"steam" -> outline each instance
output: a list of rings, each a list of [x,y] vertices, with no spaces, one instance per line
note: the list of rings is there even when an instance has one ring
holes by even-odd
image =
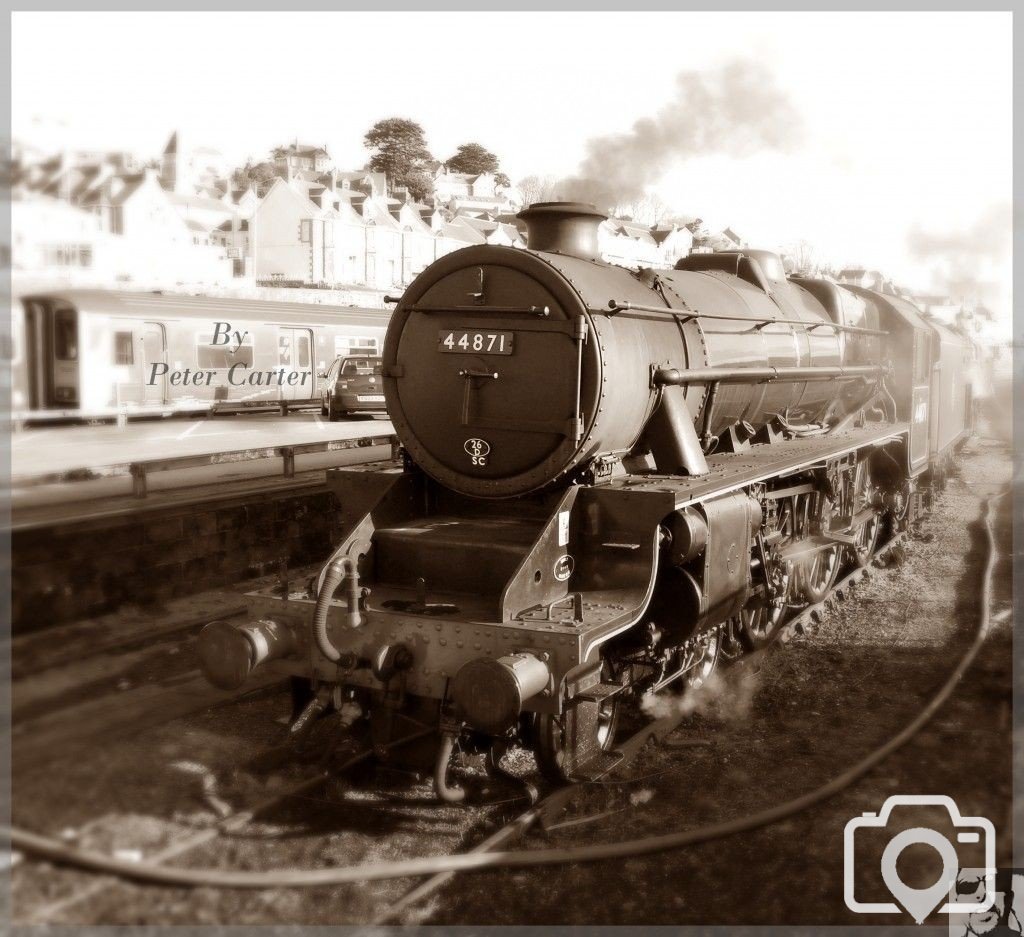
[[[971,225],[952,231],[936,232],[916,225],[908,232],[908,249],[913,258],[926,264],[930,271],[934,289],[958,299],[973,300],[990,308],[1004,301],[1005,279],[1012,242],[1013,213],[1010,204],[991,205]]]
[[[587,154],[576,176],[561,181],[559,197],[592,202],[603,209],[619,208],[643,201],[648,186],[654,183],[675,163],[693,156],[716,153],[742,157],[767,149],[786,149],[800,137],[802,123],[795,109],[761,64],[737,60],[711,72],[685,71],[677,76],[675,97],[655,115],[637,120],[630,131],[591,138],[587,144]]]
[[[682,695],[646,695],[640,703],[644,713],[654,720],[674,715],[685,717],[698,714],[723,722],[741,721],[748,718],[759,686],[758,678],[750,670],[721,672],[717,670],[699,687],[687,689]]]

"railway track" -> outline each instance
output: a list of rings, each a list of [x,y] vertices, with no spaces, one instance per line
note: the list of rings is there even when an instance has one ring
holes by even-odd
[[[239,835],[260,817],[292,800],[309,797],[328,781],[368,760],[373,753],[368,750],[358,753],[332,772],[320,771],[266,797],[170,844],[147,859],[145,866],[165,866],[217,841]],[[567,808],[580,789],[579,783],[547,790],[540,799],[518,812],[471,848],[465,855],[476,856],[509,849],[533,828],[551,826]],[[850,571],[838,581],[824,600],[796,611],[778,633],[778,641],[785,642],[794,635],[808,631],[825,615],[834,601],[842,601],[859,582],[869,579],[875,572],[870,565]],[[401,922],[456,875],[455,870],[442,870],[428,876],[395,899],[384,902],[372,920],[374,924]],[[681,710],[643,727],[616,748],[616,758],[610,760],[606,773],[627,769],[647,745],[665,742],[681,725],[685,717]],[[28,923],[52,922],[73,908],[101,894],[118,883],[120,878],[103,874],[71,894],[36,908],[27,919]],[[901,534],[879,547],[874,556],[877,562],[893,551],[904,547],[907,538]],[[731,666],[754,667],[771,648],[764,648],[739,660]],[[477,822],[487,819],[489,804],[482,804],[462,813],[474,815]],[[120,869],[107,869],[122,877],[133,878],[133,863],[125,861]],[[426,728],[393,743],[391,747],[397,747],[431,732]]]

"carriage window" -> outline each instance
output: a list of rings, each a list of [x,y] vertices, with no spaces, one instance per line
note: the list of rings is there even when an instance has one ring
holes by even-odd
[[[374,337],[335,336],[335,356],[345,357],[351,354],[363,354],[373,356],[379,355],[378,339]]]
[[[197,335],[197,367],[210,370],[227,369],[236,364],[252,367],[254,358],[252,337],[248,334],[236,351],[234,341],[229,345],[212,345],[212,333]]]
[[[74,361],[78,359],[77,324],[74,310],[68,309],[60,309],[55,312],[54,319],[54,354],[57,360],[68,361]]]
[[[114,356],[116,365],[130,365],[134,364],[134,337],[132,332],[119,331],[114,333]]]

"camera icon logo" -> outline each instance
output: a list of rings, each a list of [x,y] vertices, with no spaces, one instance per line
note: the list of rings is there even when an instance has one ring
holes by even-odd
[[[951,797],[943,795],[893,795],[886,800],[878,814],[868,813],[851,819],[844,828],[844,900],[849,910],[864,914],[883,914],[900,913],[900,905],[920,924],[937,908],[939,914],[967,914],[989,910],[995,902],[995,833],[993,823],[984,817],[964,817]],[[861,901],[855,896],[856,872],[856,845],[873,830],[891,836],[882,853],[880,867],[882,882],[896,901]],[[939,878],[930,886],[923,888],[909,887],[897,873],[897,863],[904,850],[917,844],[928,846],[938,854],[942,868]],[[947,835],[925,826],[914,826],[886,834],[893,808],[945,809],[955,836],[956,846]],[[984,869],[984,895],[972,895],[970,900],[958,900],[953,891],[960,869],[966,865]],[[961,849],[970,849],[981,861],[961,863]]]

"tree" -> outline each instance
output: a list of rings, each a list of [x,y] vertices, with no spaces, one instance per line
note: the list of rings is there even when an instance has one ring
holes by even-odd
[[[405,187],[416,200],[423,200],[431,193],[433,186],[429,165],[433,159],[427,146],[423,129],[417,122],[405,118],[388,118],[376,122],[364,136],[364,145],[372,151],[368,166],[371,171],[386,173],[389,193],[397,186]]]
[[[473,175],[492,173],[495,177],[496,184],[501,187],[509,188],[511,184],[509,177],[501,171],[498,157],[479,143],[472,142],[459,145],[455,154],[446,161],[445,165],[448,171]]]
[[[460,145],[455,154],[447,160],[445,164],[449,171],[477,175],[488,173],[497,173],[499,169],[499,162],[497,156],[478,143],[471,142]]]
[[[636,197],[628,202],[620,203],[615,206],[615,215],[627,214],[635,221],[652,226],[657,226],[668,217],[669,210],[666,204],[657,193],[652,191]]]
[[[803,238],[788,245],[784,248],[785,253],[791,258],[794,266],[794,272],[801,274],[809,274],[814,272],[818,265],[817,260],[817,252],[814,246],[808,241]]]
[[[528,206],[534,203],[552,200],[555,183],[553,177],[549,176],[542,177],[537,175],[530,175],[518,181],[517,188],[522,196],[524,206]]]
[[[279,172],[274,162],[266,161],[254,163],[250,160],[246,162],[245,166],[234,170],[231,176],[232,189],[247,189],[251,186],[259,197],[263,197],[279,176]]]

